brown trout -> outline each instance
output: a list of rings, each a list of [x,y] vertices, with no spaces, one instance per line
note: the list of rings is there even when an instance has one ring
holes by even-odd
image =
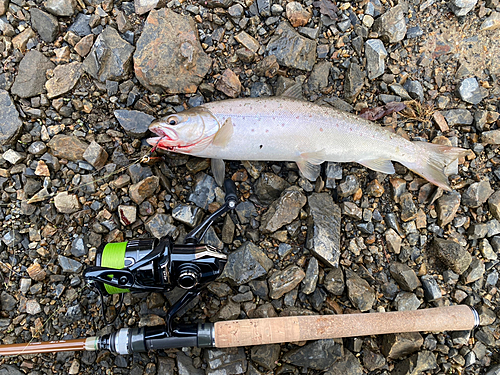
[[[392,175],[395,171],[391,160],[398,162],[429,181],[445,190],[451,190],[445,171],[446,167],[458,158],[467,154],[465,149],[416,141],[412,142],[372,122],[339,110],[292,98],[280,97],[233,99],[207,103],[191,109],[156,120],[148,128],[159,137],[148,138],[148,144],[165,150],[212,159],[212,173],[220,184],[225,174],[224,160],[285,161],[295,161],[304,177],[315,180],[314,166],[326,161],[337,162],[356,162],[373,170]]]

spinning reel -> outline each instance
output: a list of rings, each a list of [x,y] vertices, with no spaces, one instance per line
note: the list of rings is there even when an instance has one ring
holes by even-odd
[[[171,324],[174,317],[178,312],[198,295],[202,287],[216,279],[222,272],[227,260],[227,256],[217,251],[212,245],[199,244],[214,221],[227,212],[235,208],[237,201],[236,188],[232,180],[227,180],[223,183],[226,194],[224,204],[187,235],[183,244],[174,244],[172,238],[167,236],[160,239],[153,238],[132,240],[127,242],[106,244],[99,249],[96,258],[96,266],[90,267],[84,271],[83,276],[87,282],[96,286],[100,293],[102,300],[104,295],[121,294],[117,317],[123,301],[123,293],[130,292],[167,292],[177,286],[187,291],[167,312],[166,322],[169,334],[172,328]]]

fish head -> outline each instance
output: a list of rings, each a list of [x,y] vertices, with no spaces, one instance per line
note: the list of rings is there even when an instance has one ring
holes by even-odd
[[[169,151],[185,153],[191,153],[202,150],[209,145],[215,135],[220,128],[220,124],[210,111],[201,107],[196,107],[179,113],[170,115],[154,121],[149,125],[149,130],[159,136],[147,139],[147,141],[150,145]]]

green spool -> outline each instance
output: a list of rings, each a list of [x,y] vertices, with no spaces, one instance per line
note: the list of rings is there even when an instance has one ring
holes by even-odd
[[[120,243],[110,243],[105,246],[102,253],[101,262],[101,266],[109,268],[124,269],[126,247],[128,242],[122,242]],[[106,291],[110,294],[125,293],[130,291],[127,289],[123,289],[108,285],[104,284]]]

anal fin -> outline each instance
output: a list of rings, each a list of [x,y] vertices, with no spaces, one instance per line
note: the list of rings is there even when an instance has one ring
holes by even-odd
[[[216,182],[219,186],[223,186],[223,183],[225,175],[225,164],[223,160],[221,159],[216,159],[212,158],[211,161],[211,168]]]
[[[391,160],[385,159],[371,159],[367,160],[362,160],[357,162],[362,165],[375,171],[381,172],[387,174],[394,174],[395,172],[394,166]]]
[[[326,151],[322,150],[317,152],[301,153],[297,161],[296,162],[299,169],[303,176],[309,180],[315,181],[319,175],[321,169],[320,164],[325,161],[325,152]]]

